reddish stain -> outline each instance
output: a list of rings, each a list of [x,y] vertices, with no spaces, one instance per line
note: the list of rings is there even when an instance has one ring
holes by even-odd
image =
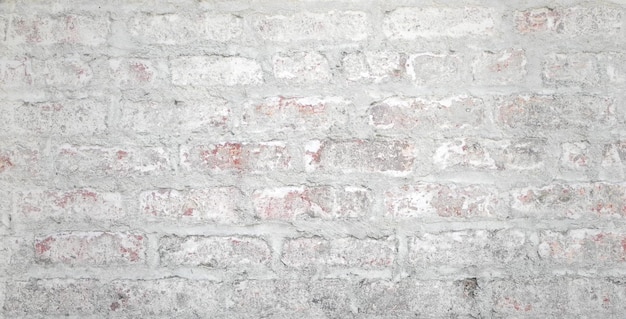
[[[117,158],[119,160],[121,160],[127,157],[128,156],[128,152],[120,150],[116,152]]]
[[[598,242],[603,241],[605,237],[605,235],[603,234],[599,234],[592,237],[592,239],[593,241]]]
[[[201,152],[201,156],[203,160],[203,162],[213,168],[219,168],[226,169],[231,168],[242,169],[243,165],[243,152],[241,143],[224,143],[226,144],[217,145],[210,151],[206,150]]]
[[[57,112],[63,109],[63,107],[62,105],[57,103],[52,103],[54,104],[46,104],[42,106],[42,110],[47,111],[53,111]]]
[[[148,82],[152,79],[153,75],[153,74],[145,64],[137,62],[130,64],[130,69],[132,70],[135,77],[138,81],[143,82]]]
[[[184,211],[183,216],[193,216],[194,210],[193,208],[188,208]]]
[[[113,311],[115,311],[120,308],[120,304],[118,302],[114,302],[110,305],[110,309]]]
[[[120,252],[123,254],[127,254],[131,262],[135,262],[139,260],[139,253],[135,250],[128,248],[124,247],[120,247]]]
[[[8,169],[9,168],[14,166],[14,165],[11,161],[11,159],[7,156],[0,156],[0,172],[2,172]]]
[[[47,237],[47,238],[35,244],[35,250],[38,255],[41,255],[45,253],[51,249],[51,244],[55,242],[56,240],[52,237]]]

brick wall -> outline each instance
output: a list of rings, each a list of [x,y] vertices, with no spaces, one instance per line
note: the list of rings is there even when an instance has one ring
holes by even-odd
[[[575,318],[622,318],[626,310],[626,23],[626,4],[622,1],[529,1],[275,0],[108,0],[3,0],[0,9],[0,318]]]

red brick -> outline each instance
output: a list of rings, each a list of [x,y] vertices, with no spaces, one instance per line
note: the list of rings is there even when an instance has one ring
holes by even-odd
[[[291,156],[287,147],[284,143],[280,142],[255,143],[235,142],[226,142],[220,144],[185,146],[181,149],[181,160],[183,167],[191,170],[220,172],[218,171],[250,171],[254,172],[278,170],[288,170],[291,166]]]
[[[298,187],[284,187],[258,190],[253,193],[253,200],[257,217],[264,219],[295,220],[308,219],[316,219],[329,220],[362,218],[369,216],[373,202],[372,196],[369,190],[359,187],[346,187],[342,188],[326,186],[313,187],[305,186]]]
[[[446,131],[473,130],[479,129],[484,124],[486,107],[481,99],[464,95],[441,99],[435,98],[419,98],[391,97],[372,104],[368,110],[369,124],[380,130],[409,130],[414,134],[416,129],[427,131]]]
[[[123,265],[145,263],[146,253],[146,237],[140,234],[124,233],[94,232],[72,232],[70,233],[60,233],[42,237],[36,238],[35,243],[35,257],[38,262],[58,264],[81,265]]]
[[[410,172],[413,168],[415,147],[410,142],[398,140],[347,140],[337,141],[331,140],[315,141],[311,141],[306,144],[305,149],[306,153],[304,157],[305,168],[308,172],[317,171],[340,171],[348,173],[353,172],[383,172],[404,174]]]
[[[249,271],[258,269],[262,270],[268,267],[271,257],[271,252],[269,246],[263,239],[251,237],[215,237],[193,236],[182,237],[172,236],[169,236],[160,238],[159,245],[159,252],[162,265],[168,267],[191,266],[198,266],[216,269],[220,269]]]
[[[114,83],[124,89],[131,87],[143,87],[159,85],[166,85],[169,81],[169,72],[168,67],[165,61],[158,60],[136,59],[110,59],[108,62],[109,69],[110,83]]]
[[[91,177],[110,176],[149,175],[153,175],[162,174],[170,169],[171,165],[167,154],[165,150],[161,148],[148,148],[121,146],[116,148],[112,147],[63,145],[58,149],[55,161],[55,167],[58,172],[65,174],[77,174]]]
[[[498,201],[498,193],[496,189],[486,186],[477,185],[463,186],[421,183],[414,185],[407,185],[389,190],[385,192],[384,204],[386,208],[385,215],[389,217],[400,219],[411,218],[446,217],[470,218],[481,217],[494,217],[497,213]]]
[[[558,218],[581,218],[626,217],[626,188],[620,184],[594,183],[577,183],[575,184],[555,184],[542,187],[530,187],[513,190],[511,194],[511,205],[514,214],[525,217]]]
[[[581,6],[566,8],[536,8],[515,12],[516,27],[518,32],[524,34],[534,34],[538,33],[559,34],[568,37],[606,37],[620,33],[623,27],[622,17],[625,15],[621,8],[605,6]]]
[[[396,258],[396,241],[390,238],[384,239],[360,239],[352,238],[324,239],[315,237],[313,238],[299,238],[287,240],[283,247],[283,254],[280,260],[286,265],[298,269],[314,269],[337,268],[341,267],[346,268],[357,268],[369,270],[390,268],[393,264]]]
[[[241,191],[233,187],[218,187],[214,188],[181,190],[165,189],[147,191],[140,193],[140,208],[148,220],[159,221],[169,221],[174,220],[182,222],[199,223],[211,222],[212,223],[234,223],[243,221],[247,219],[243,212],[245,207],[245,199]]]
[[[105,16],[91,16],[71,15],[65,14],[58,16],[41,16],[43,15],[17,16],[13,17],[11,25],[7,37],[12,43],[42,45],[64,44],[94,46],[102,45],[106,43],[109,30],[109,19]]]
[[[245,104],[243,119],[241,126],[248,132],[272,132],[295,131],[327,131],[334,127],[342,126],[346,124],[348,110],[354,107],[351,102],[339,97],[287,97],[279,96],[275,97],[266,98],[260,101],[251,101]]]
[[[60,191],[56,190],[36,191],[28,191],[18,192],[16,198],[16,213],[15,220],[22,227],[32,228],[37,227],[41,227],[41,223],[45,223],[49,225],[60,224],[68,224],[85,223],[89,224],[94,221],[106,222],[121,221],[127,216],[123,208],[121,195],[117,193],[102,192],[90,189],[76,189],[74,190]]]
[[[594,269],[605,267],[620,265],[626,263],[626,234],[622,232],[611,232],[595,229],[574,229],[566,232],[562,232],[547,230],[540,232],[539,240],[539,244],[537,248],[538,254],[543,261],[550,265],[556,264],[567,265],[578,267],[590,267]]]
[[[537,8],[533,9],[529,9],[524,11],[517,11],[515,14],[515,18],[517,31],[523,34],[548,31],[555,32],[560,28],[562,28],[561,22],[562,10],[558,10],[550,8]]]
[[[274,77],[279,80],[290,83],[328,83],[332,77],[328,60],[321,54],[317,52],[285,52],[274,55],[272,59]]]

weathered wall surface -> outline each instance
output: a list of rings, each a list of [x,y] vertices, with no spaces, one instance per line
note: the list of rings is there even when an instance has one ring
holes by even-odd
[[[626,312],[626,110],[626,4],[622,1],[418,1],[124,0],[2,0],[0,10],[0,318],[622,318]]]

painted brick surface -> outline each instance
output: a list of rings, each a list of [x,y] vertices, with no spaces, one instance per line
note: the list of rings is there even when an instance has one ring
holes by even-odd
[[[626,204],[626,4],[621,1],[547,1],[443,0],[439,1],[273,0],[252,1],[134,0],[17,0],[0,2],[0,319],[11,318],[238,318],[368,318],[623,318],[626,311]]]

